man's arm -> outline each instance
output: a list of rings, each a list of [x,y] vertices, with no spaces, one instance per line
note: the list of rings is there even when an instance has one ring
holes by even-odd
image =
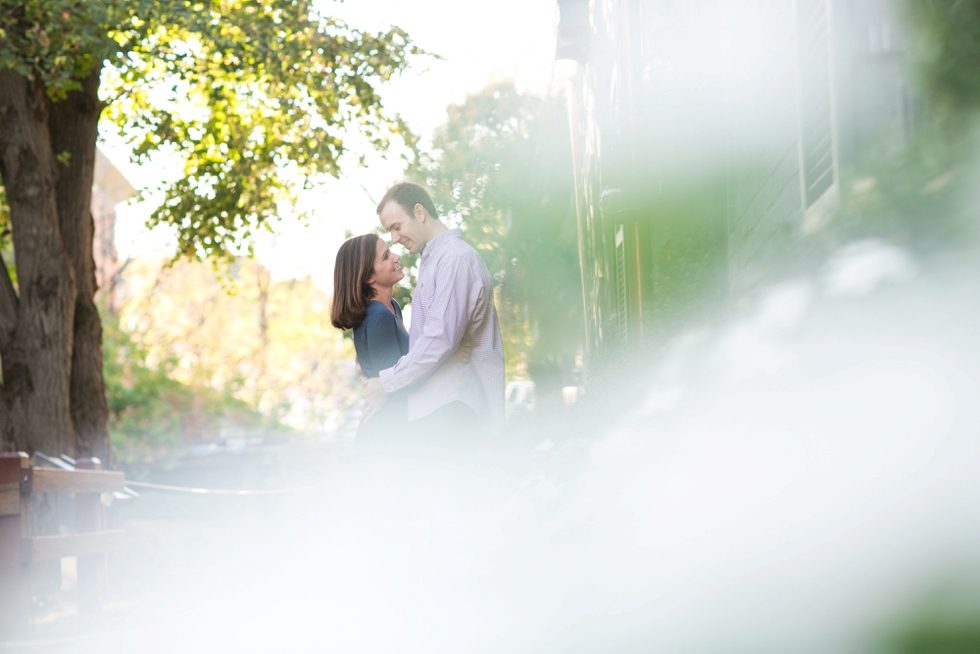
[[[431,305],[424,308],[427,315],[423,331],[406,356],[400,358],[393,367],[381,371],[380,378],[384,391],[391,393],[414,384],[432,372],[457,350],[470,322],[472,312],[482,288],[481,279],[474,272],[471,264],[466,257],[456,257],[444,262],[439,271],[439,279]]]

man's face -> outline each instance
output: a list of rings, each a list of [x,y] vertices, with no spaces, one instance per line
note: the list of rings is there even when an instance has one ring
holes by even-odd
[[[423,249],[427,242],[423,221],[411,215],[397,202],[389,201],[381,210],[379,218],[383,228],[389,232],[392,242],[403,245],[412,254],[418,254]]]

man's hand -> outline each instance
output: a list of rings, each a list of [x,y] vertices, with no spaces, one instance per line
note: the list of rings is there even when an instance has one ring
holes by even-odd
[[[366,384],[362,396],[365,402],[361,419],[362,423],[367,423],[377,413],[378,413],[387,401],[387,394],[378,378],[372,378]]]

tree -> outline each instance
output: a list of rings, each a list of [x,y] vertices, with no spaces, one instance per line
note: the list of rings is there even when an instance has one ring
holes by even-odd
[[[448,223],[463,226],[465,238],[480,252],[498,284],[498,305],[511,374],[522,363],[539,386],[539,395],[557,395],[566,375],[571,371],[582,340],[582,300],[574,203],[574,185],[567,111],[561,98],[520,95],[511,82],[498,82],[469,97],[461,104],[448,107],[449,119],[434,135],[433,150],[408,171],[411,177],[428,188]]]
[[[399,28],[372,35],[313,12],[305,0],[184,0],[162,3],[151,0],[0,0],[0,168],[14,244],[16,284],[0,265],[0,362],[3,384],[0,396],[0,427],[5,448],[108,455],[107,409],[102,368],[102,326],[96,306],[90,199],[99,122],[103,112],[133,141],[137,159],[146,162],[155,151],[176,152],[185,159],[184,175],[164,188],[164,201],[150,221],[176,226],[180,253],[193,258],[228,257],[249,249],[249,237],[289,205],[295,180],[307,186],[320,174],[338,175],[348,133],[358,133],[361,146],[385,149],[393,137],[410,137],[399,118],[385,111],[375,88],[403,69],[416,50]]]
[[[110,408],[110,432],[120,460],[128,462],[153,457],[163,448],[172,455],[193,442],[212,442],[220,432],[220,424],[229,420],[261,437],[286,429],[305,434],[325,434],[344,421],[346,412],[359,395],[353,368],[352,343],[330,325],[328,296],[309,279],[277,280],[257,260],[241,258],[217,270],[209,262],[141,260],[126,268],[123,286],[124,300],[118,314],[106,319],[106,375]]]

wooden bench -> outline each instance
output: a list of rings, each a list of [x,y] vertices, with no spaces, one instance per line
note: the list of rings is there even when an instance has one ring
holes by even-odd
[[[122,540],[123,530],[105,530],[105,517],[101,494],[122,491],[126,485],[123,472],[102,471],[100,461],[94,458],[78,460],[74,470],[34,467],[26,453],[1,453],[0,458],[0,634],[5,635],[23,632],[29,623],[31,602],[29,576],[31,563],[77,556],[77,591],[79,613],[99,612],[102,608],[106,583],[105,554],[117,548]],[[29,533],[29,498],[32,493],[75,493],[75,533],[59,535],[31,537]]]

